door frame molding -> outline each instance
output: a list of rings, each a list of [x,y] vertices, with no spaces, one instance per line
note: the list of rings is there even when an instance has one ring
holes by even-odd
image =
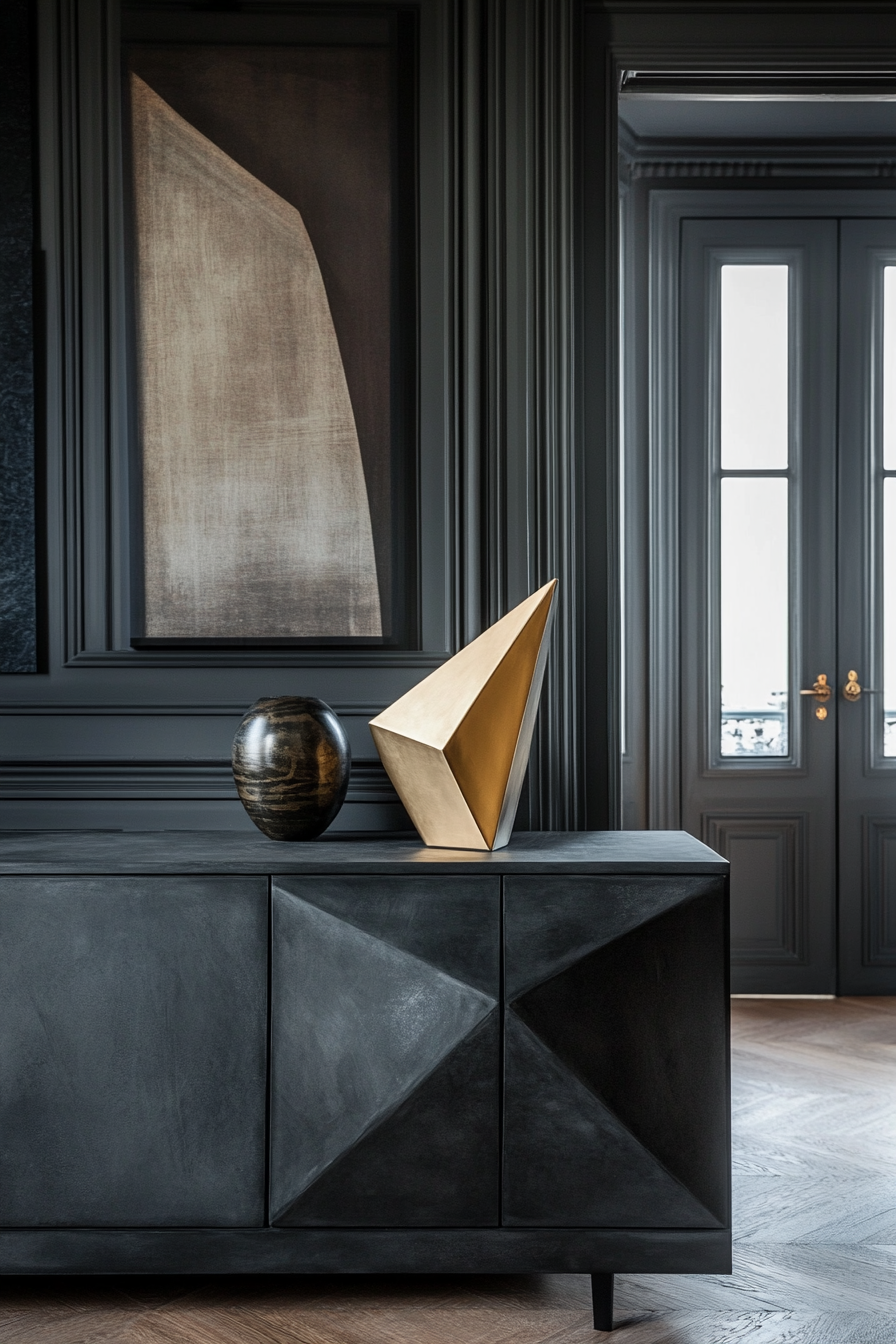
[[[883,694],[884,655],[883,644],[883,597],[882,568],[874,561],[881,548],[884,533],[882,511],[883,497],[875,491],[874,476],[882,469],[883,415],[882,370],[875,354],[883,345],[883,306],[881,291],[872,287],[867,313],[870,321],[862,326],[855,350],[849,353],[844,377],[848,380],[850,370],[854,380],[840,404],[841,433],[852,416],[854,426],[860,424],[860,442],[871,445],[871,458],[863,463],[862,495],[863,530],[867,541],[863,549],[861,569],[863,591],[868,595],[864,618],[868,623],[865,633],[869,658],[866,679],[877,685]],[[862,767],[865,775],[896,771],[896,758],[884,756],[880,739],[870,720],[865,721],[862,740]],[[848,287],[848,279],[857,282],[854,238],[841,236],[840,285]],[[886,243],[865,241],[860,245],[878,270],[896,264],[896,248]],[[841,461],[838,474],[842,500],[846,485],[846,462]],[[841,300],[841,318],[848,304],[844,296]],[[854,373],[856,369],[868,374],[868,381]],[[860,396],[860,405],[855,407],[855,396]]]
[[[896,189],[837,188],[738,190],[689,189],[676,186],[649,186],[647,278],[649,321],[646,387],[625,387],[625,402],[643,396],[648,408],[647,443],[647,515],[636,528],[631,526],[634,510],[627,511],[626,554],[646,553],[648,726],[646,736],[647,824],[650,829],[678,829],[681,823],[681,678],[679,414],[680,363],[678,350],[680,261],[679,242],[681,221],[697,212],[703,218],[733,219],[751,213],[770,214],[771,204],[777,217],[886,217],[896,214]],[[623,443],[627,474],[637,465],[629,459],[643,450],[637,440],[629,438]],[[626,360],[627,367],[638,369],[638,360]]]

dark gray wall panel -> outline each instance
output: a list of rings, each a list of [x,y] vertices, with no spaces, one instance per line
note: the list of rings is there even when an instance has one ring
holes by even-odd
[[[413,581],[420,596],[421,647],[409,650],[320,648],[137,651],[132,646],[129,516],[130,424],[124,332],[127,318],[119,153],[119,0],[10,0],[0,15],[34,12],[38,39],[39,243],[46,257],[46,384],[38,410],[47,438],[47,668],[41,680],[0,685],[1,699],[24,712],[9,771],[0,770],[0,798],[9,799],[11,813],[0,812],[0,826],[145,827],[138,808],[120,808],[110,820],[106,804],[123,799],[169,801],[159,825],[231,827],[234,813],[224,792],[229,743],[240,714],[209,731],[202,716],[223,706],[225,717],[264,694],[316,694],[346,713],[356,761],[379,767],[365,722],[444,660],[457,646],[466,604],[456,545],[463,507],[445,481],[458,481],[468,446],[456,423],[472,394],[457,368],[457,352],[477,336],[473,318],[454,297],[478,269],[460,238],[459,178],[462,174],[460,122],[480,95],[475,78],[459,99],[462,53],[454,38],[454,0],[429,0],[402,13],[410,27],[419,26],[420,107],[405,109],[421,146],[412,214],[420,221],[420,267],[401,304],[419,340],[419,416],[413,420],[421,441],[418,481],[424,535],[415,549]],[[377,798],[351,796],[338,829],[407,831],[408,819],[382,777]],[[52,719],[60,708],[76,714],[93,707],[98,720],[85,732],[70,723],[58,731]],[[209,20],[193,13],[193,22],[236,22],[263,35],[278,18],[226,15]],[[360,19],[354,0],[329,0],[324,7],[343,27]],[[27,77],[29,60],[0,41],[0,68]],[[146,24],[170,19],[174,5],[138,6]],[[150,726],[168,701],[183,711],[179,725]],[[43,721],[21,702],[25,694],[48,716]],[[409,71],[414,64],[414,35],[404,46]],[[118,703],[131,708],[128,716],[105,715]],[[478,555],[478,528],[470,527],[471,554]],[[25,144],[31,153],[30,110]],[[198,773],[193,761],[216,767]],[[54,793],[54,769],[63,787]],[[182,17],[196,9],[185,0]],[[84,763],[80,777],[69,765]]]
[[[494,976],[489,995],[391,942],[397,903],[404,902],[407,927],[419,926],[420,912],[436,912],[443,888],[450,892],[452,880],[410,881],[403,897],[400,879],[394,881],[394,901],[375,906],[352,923],[320,907],[322,902],[340,906],[337,879],[308,878],[273,888],[273,912],[270,1208],[273,1223],[303,1221],[303,1197],[329,1172],[329,1185],[341,1184],[336,1167],[375,1132],[394,1121],[394,1142],[401,1136],[396,1114],[471,1036],[494,1009],[498,990],[499,898],[494,880],[467,932],[472,950],[481,939],[494,951]],[[494,1082],[498,1065],[497,1053],[489,1059],[476,1052],[476,1079],[454,1100],[477,1144],[454,1153],[455,1169],[447,1177],[447,1197],[440,1213],[428,1181],[426,1160],[414,1159],[419,1182],[415,1206],[410,1172],[404,1190],[393,1190],[386,1135],[380,1135],[378,1155],[368,1168],[363,1205],[370,1210],[379,1201],[379,1221],[451,1222],[458,1209],[457,1192],[470,1180],[481,1184],[482,1163],[491,1161],[497,1179],[497,1116],[493,1087],[482,1089],[482,1079]],[[309,1198],[308,1221],[318,1222],[337,1205],[325,1196],[319,1204]],[[365,905],[365,883],[347,881],[345,902]],[[477,968],[480,955],[474,950],[470,961]],[[401,1148],[394,1148],[391,1162],[400,1157]],[[435,928],[446,917],[434,914]]]
[[[126,783],[107,779],[104,787],[90,791],[87,797],[68,799],[37,797],[0,800],[0,831],[40,833],[51,831],[102,833],[110,830],[131,833],[166,831],[188,833],[198,829],[205,832],[214,830],[223,837],[236,833],[252,834],[256,829],[237,799],[225,801],[197,797],[193,781],[188,780],[186,786],[177,778],[166,796],[146,796],[150,791],[143,782],[129,798]],[[409,833],[410,825],[400,804],[355,802],[349,799],[327,834]]]
[[[261,878],[5,878],[0,884],[0,1132],[0,1224],[34,1226],[250,1226],[263,1224],[267,944],[267,883]]]
[[[32,147],[30,8],[29,0],[5,0],[0,9],[0,673],[31,673],[37,671],[35,540],[35,488],[32,275],[33,260]]]
[[[420,515],[413,567],[419,599],[420,649],[140,650],[133,648],[129,538],[129,406],[124,333],[128,318],[119,161],[118,0],[35,0],[39,54],[41,245],[46,255],[47,377],[40,413],[47,430],[48,527],[48,671],[39,693],[48,713],[75,698],[95,707],[122,702],[151,714],[166,697],[185,703],[252,702],[259,694],[304,694],[359,704],[390,703],[546,579],[559,576],[562,602],[521,825],[607,825],[616,757],[604,748],[606,715],[580,705],[586,665],[590,684],[615,684],[604,637],[607,545],[603,530],[580,527],[583,517],[613,519],[612,491],[604,488],[601,450],[584,453],[574,401],[574,158],[569,149],[577,54],[573,1],[501,3],[489,12],[464,0],[428,0],[396,8],[418,33],[417,214],[419,221],[419,272],[399,300],[418,336],[417,480]],[[100,723],[95,746],[74,746],[76,755],[132,761],[131,786],[145,797],[178,800],[181,818],[227,830],[232,822],[217,781],[158,777],[138,726]],[[70,784],[72,801],[55,799],[43,825],[102,826],[105,799],[118,797],[118,782],[95,775]],[[196,27],[206,22],[191,3],[127,6],[147,40],[178,18]],[[393,832],[408,829],[402,808],[358,802],[350,827]],[[39,826],[39,791],[49,787],[38,767],[38,777],[0,777],[0,787],[34,801],[16,812],[17,825]],[[246,12],[215,16],[215,31],[268,32],[281,17]],[[359,20],[356,0],[326,0],[313,22]],[[588,389],[615,385],[608,361],[596,350]],[[29,743],[22,754],[53,768],[52,725],[46,725],[43,750]],[[190,772],[190,730],[169,762]],[[550,314],[547,340],[533,339],[535,314]],[[588,309],[603,328],[602,282]],[[1,688],[17,702],[22,686]],[[520,96],[533,115],[517,116]]]
[[[4,756],[23,760],[48,757],[89,759],[109,752],[98,752],[97,743],[128,743],[129,755],[148,760],[176,758],[179,754],[229,765],[233,739],[241,720],[250,707],[249,702],[239,706],[194,705],[190,706],[89,706],[61,705],[44,714],[28,712],[27,704],[21,703],[10,712],[5,705],[0,712],[5,746]],[[368,726],[368,717],[348,713],[342,704],[334,706],[348,737],[354,760],[378,760]]]

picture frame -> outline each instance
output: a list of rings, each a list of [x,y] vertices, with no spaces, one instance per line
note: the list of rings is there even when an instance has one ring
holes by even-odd
[[[201,14],[124,6],[121,21],[122,131],[130,437],[132,648],[342,646],[417,647],[416,386],[416,21],[412,10]]]

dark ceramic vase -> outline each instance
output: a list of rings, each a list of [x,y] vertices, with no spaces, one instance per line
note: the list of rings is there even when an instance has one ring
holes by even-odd
[[[240,724],[233,743],[232,758],[234,777],[241,801],[255,825],[272,839],[290,841],[313,839],[326,829],[337,815],[345,799],[351,764],[350,747],[339,719],[329,706],[315,697],[280,697],[257,699]]]

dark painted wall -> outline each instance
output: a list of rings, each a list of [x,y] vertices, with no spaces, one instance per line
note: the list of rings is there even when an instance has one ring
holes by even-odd
[[[32,129],[30,11],[28,0],[8,0],[0,9],[0,576],[0,673],[34,673],[37,656],[35,582],[33,340],[32,285]]]
[[[243,711],[261,694],[313,694],[327,700],[344,717],[356,765],[338,829],[402,829],[408,822],[376,757],[366,721],[547,579],[559,577],[561,600],[520,824],[537,828],[605,824],[612,793],[602,687],[607,684],[605,507],[600,452],[585,471],[577,449],[580,415],[572,373],[577,212],[573,189],[571,124],[578,12],[568,0],[418,0],[419,29],[419,418],[419,648],[404,650],[165,650],[132,648],[132,582],[129,571],[130,463],[120,158],[117,5],[113,0],[32,0],[36,51],[39,244],[47,276],[38,314],[46,376],[39,407],[39,447],[47,465],[37,509],[47,538],[37,549],[47,584],[40,606],[47,653],[35,674],[0,677],[0,828],[250,827],[235,794],[228,763],[230,742]],[[0,48],[0,78],[21,126],[29,119],[23,30]],[[256,6],[221,6],[221,35],[232,34]],[[25,402],[3,404],[4,432],[21,427]],[[597,711],[586,719],[581,692],[587,676]],[[595,557],[585,587],[585,518]],[[26,17],[21,3],[4,8],[4,22]],[[330,11],[359,10],[354,0],[331,0]],[[2,170],[9,182],[23,170],[19,156]],[[600,403],[603,373],[589,384]]]
[[[47,467],[38,502],[40,574],[47,576],[39,606],[40,663],[30,625],[34,512],[19,466],[29,461],[31,406],[27,21],[27,0],[5,0],[0,13],[0,330],[0,447],[3,482],[0,545],[16,551],[3,599],[18,613],[3,624],[3,653],[20,671],[0,676],[0,827],[248,827],[230,778],[227,750],[240,715],[258,695],[318,694],[343,714],[357,765],[339,828],[388,830],[408,824],[374,752],[366,721],[548,578],[560,578],[560,605],[520,823],[536,828],[603,827],[618,818],[617,418],[617,179],[614,84],[619,67],[713,62],[891,68],[896,57],[896,7],[888,0],[792,0],[788,3],[648,3],[644,0],[418,0],[419,38],[419,650],[356,652],[163,653],[130,647],[129,470],[117,127],[117,5],[111,0],[34,0],[40,245],[39,458]],[[222,31],[243,23],[255,0],[222,7]],[[329,11],[364,7],[364,0],[330,0]]]
[[[419,201],[419,441],[421,649],[393,652],[170,653],[131,649],[128,555],[128,434],[122,308],[116,78],[107,59],[117,48],[116,6],[102,0],[33,0],[38,54],[40,247],[47,270],[38,315],[41,378],[39,456],[47,465],[37,513],[47,537],[38,550],[47,590],[39,606],[47,651],[37,673],[0,676],[0,827],[247,827],[226,765],[230,741],[242,711],[260,694],[317,694],[344,715],[357,766],[340,827],[386,829],[407,824],[371,747],[366,720],[548,578],[560,579],[560,605],[521,821],[534,827],[604,826],[617,818],[618,619],[615,445],[617,185],[613,87],[617,66],[675,62],[892,64],[896,56],[896,8],[890,3],[647,3],[643,0],[420,0]],[[30,119],[23,43],[25,0],[6,0],[0,14],[0,93],[3,103],[0,215],[21,225],[27,214],[25,131]],[[3,233],[2,314],[19,350],[4,376],[0,414],[5,481],[10,446],[29,441],[27,234],[13,245]],[[30,499],[22,495],[10,543],[24,547],[15,582],[30,584]],[[248,0],[220,15],[222,25],[239,24],[254,5]]]

